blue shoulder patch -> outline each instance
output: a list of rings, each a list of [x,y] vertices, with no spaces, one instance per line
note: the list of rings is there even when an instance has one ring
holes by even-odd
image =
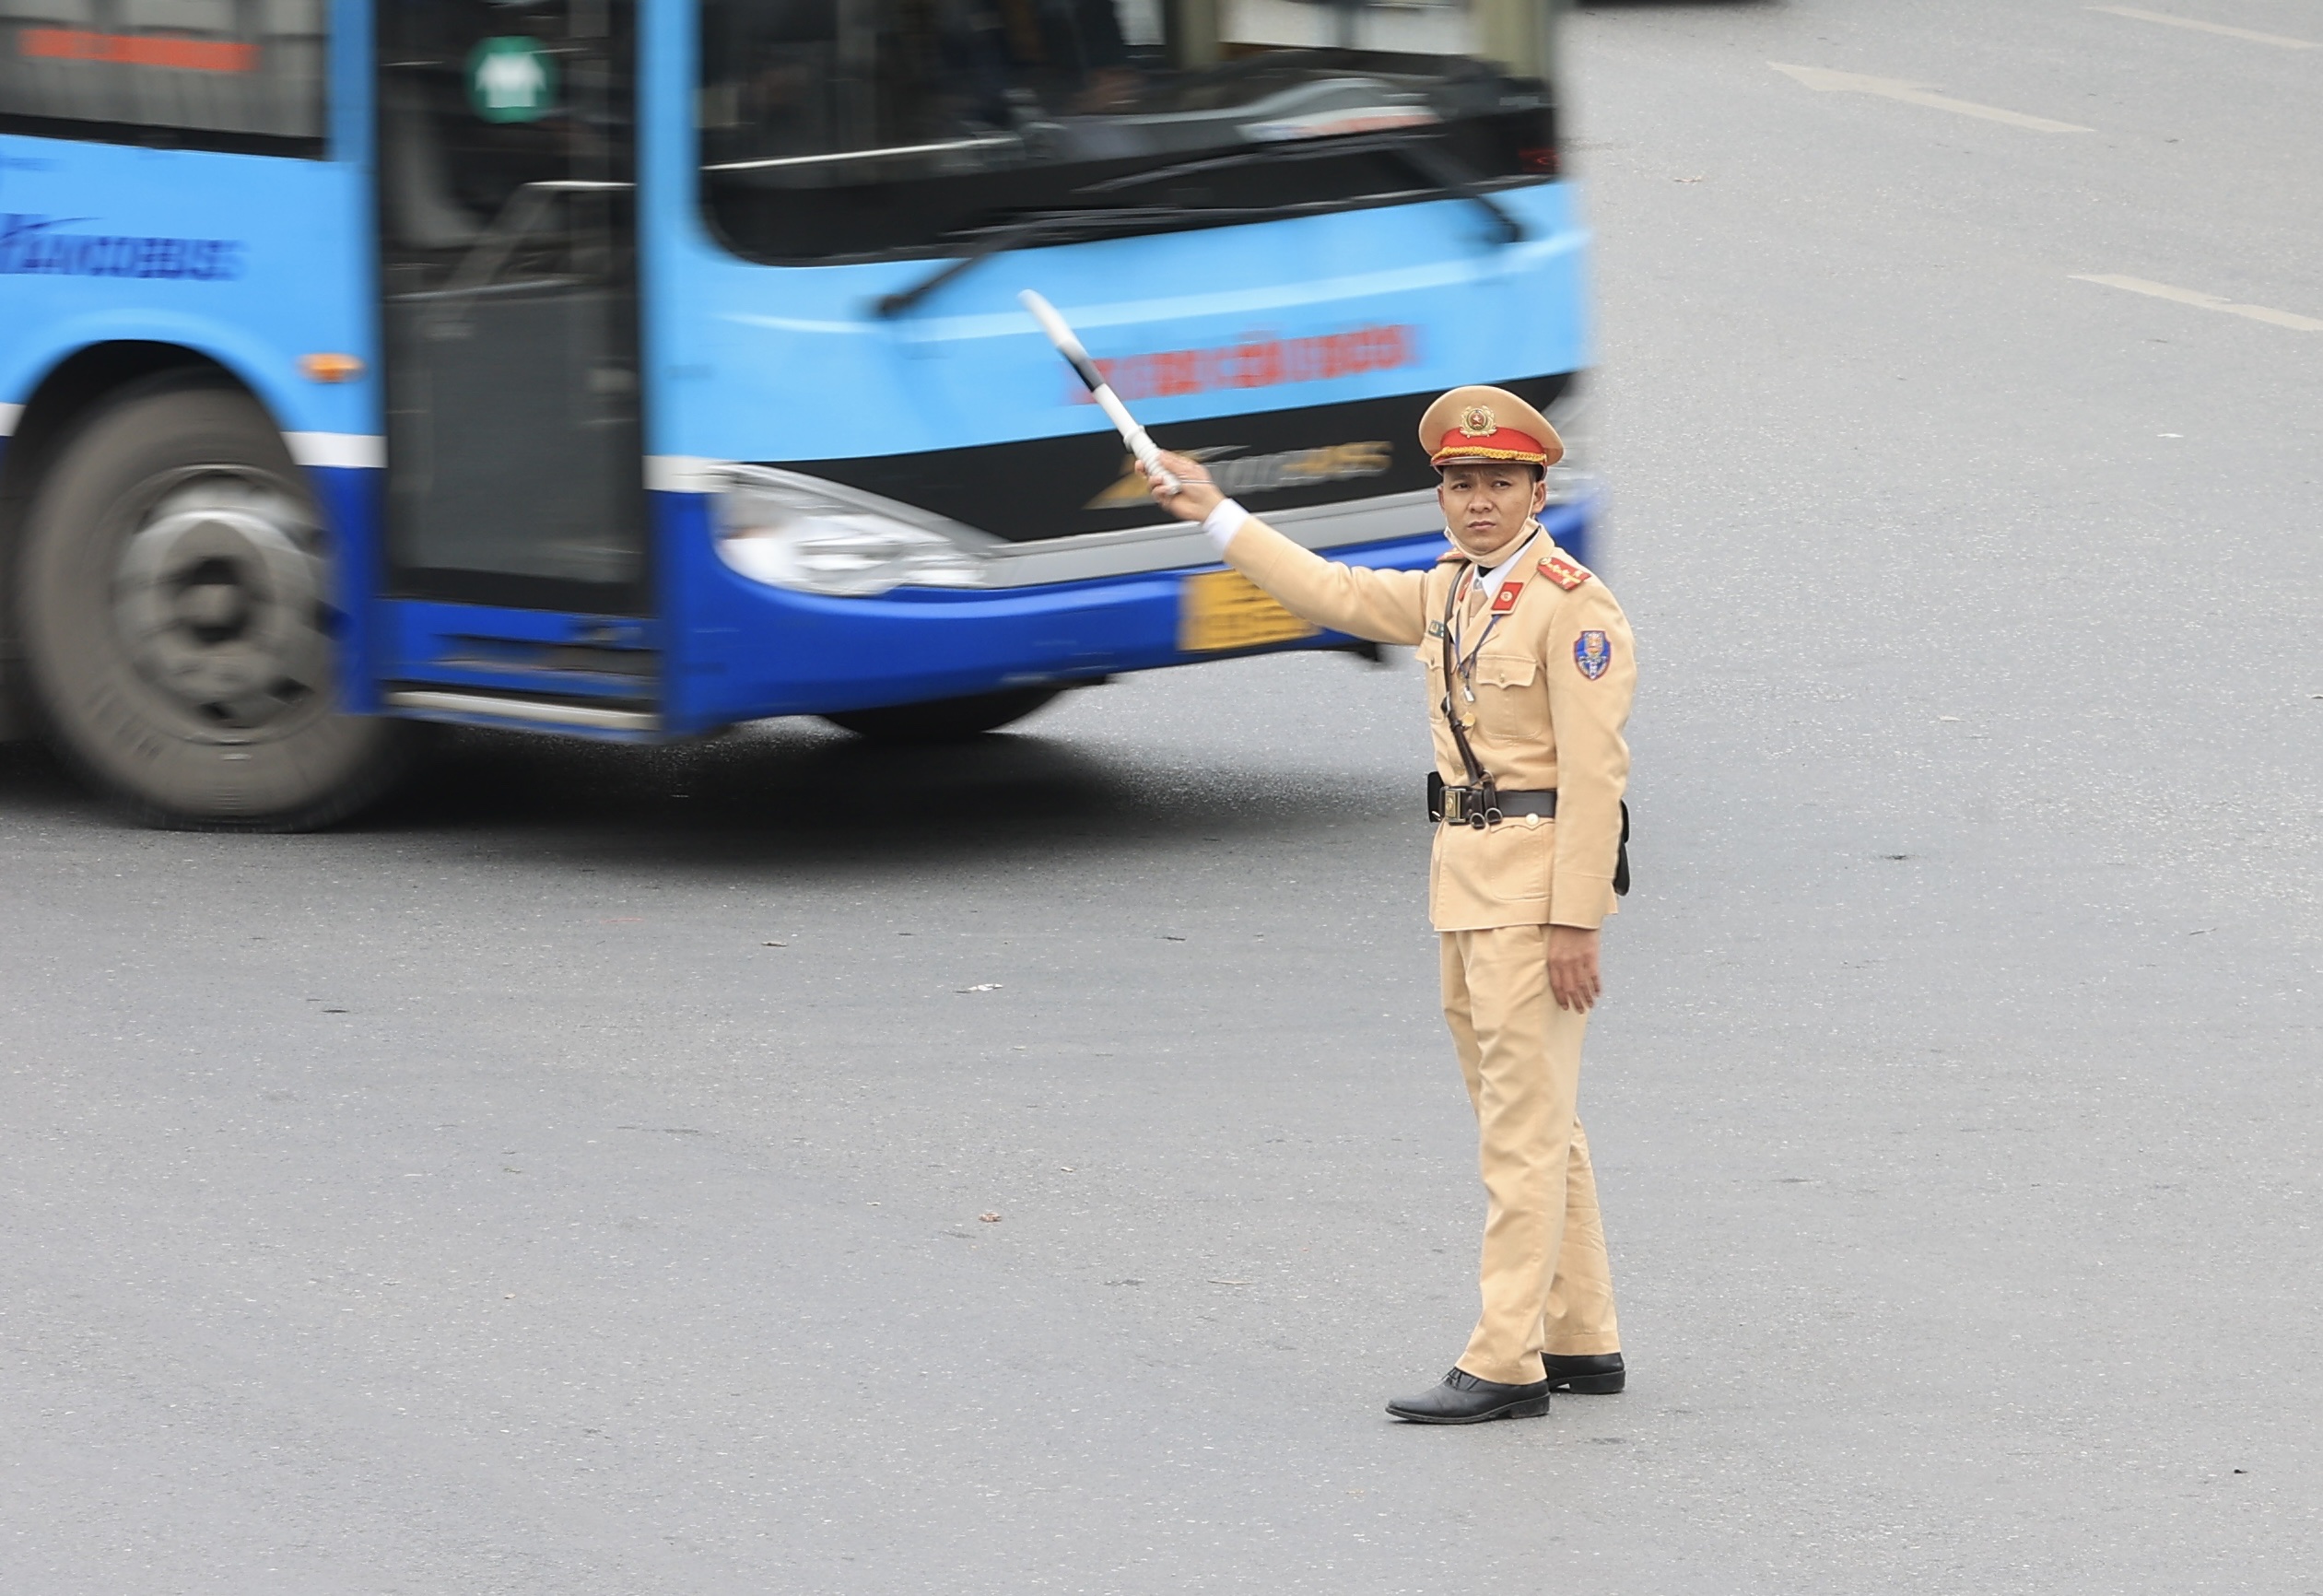
[[[1591,680],[1600,679],[1611,663],[1611,650],[1607,635],[1602,629],[1581,630],[1575,641],[1574,654],[1577,666],[1584,676]]]

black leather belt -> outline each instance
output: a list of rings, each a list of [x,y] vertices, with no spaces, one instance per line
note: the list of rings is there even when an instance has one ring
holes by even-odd
[[[1427,785],[1429,819],[1482,827],[1511,816],[1536,816],[1554,818],[1557,809],[1557,793],[1554,791],[1506,791],[1488,786],[1454,786],[1444,783],[1439,773],[1430,772]]]
[[[1430,771],[1427,778],[1427,812],[1430,822],[1448,822],[1483,828],[1511,816],[1534,816],[1554,818],[1557,810],[1557,793],[1554,791],[1497,791],[1487,777],[1484,785],[1456,786],[1445,784],[1439,772]],[[1627,845],[1630,836],[1630,814],[1625,799],[1620,804],[1621,827],[1612,886],[1616,896],[1626,896],[1631,886]]]

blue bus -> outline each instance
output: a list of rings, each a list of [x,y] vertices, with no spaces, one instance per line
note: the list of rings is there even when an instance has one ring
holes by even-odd
[[[1031,287],[1060,307],[1146,425],[1291,535],[1358,563],[1419,566],[1444,548],[1414,420],[1427,395],[1461,381],[1496,381],[1562,417],[1585,361],[1584,238],[1558,154],[1553,0],[0,0],[0,731],[46,734],[72,767],[150,823],[255,828],[313,827],[354,812],[405,769],[425,722],[642,742],[697,737],[756,718],[817,714],[870,737],[940,740],[1001,726],[1077,684],[1268,649],[1351,645],[1296,623],[1151,506],[1117,439],[1015,297]],[[1588,479],[1561,470],[1547,519],[1566,547],[1586,547]]]

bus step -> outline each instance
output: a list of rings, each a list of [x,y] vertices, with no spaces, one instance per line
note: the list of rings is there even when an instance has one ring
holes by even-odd
[[[532,699],[492,694],[400,687],[385,692],[382,701],[392,710],[409,717],[460,724],[554,732],[616,741],[638,742],[659,740],[661,721],[653,712],[579,703]]]

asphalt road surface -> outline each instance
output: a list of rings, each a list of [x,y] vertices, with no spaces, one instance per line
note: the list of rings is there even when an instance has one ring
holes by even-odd
[[[1630,1391],[1472,1431],[1397,1427],[1380,1402],[1434,1380],[1463,1344],[1480,1210],[1466,1106],[1432,1009],[1414,673],[1310,655],[1122,681],[956,756],[890,757],[794,722],[660,756],[474,737],[407,801],[335,835],[247,839],[123,830],[31,751],[0,754],[0,1590],[27,1596],[319,1593],[2281,1591],[2323,1591],[2323,1070],[2322,255],[2323,13],[2316,0],[1797,2],[1602,6],[1575,18],[1571,61],[1605,316],[1596,449],[1616,495],[1602,565],[1640,634],[1637,889],[1616,923],[1583,1088],[1622,1293]]]

